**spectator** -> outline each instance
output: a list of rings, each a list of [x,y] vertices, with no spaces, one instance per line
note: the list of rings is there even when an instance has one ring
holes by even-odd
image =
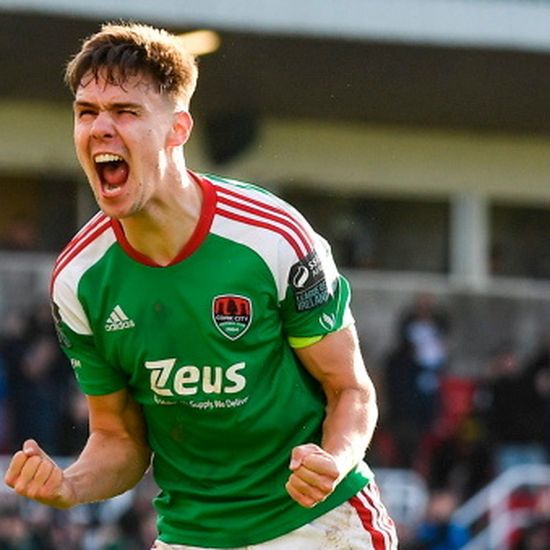
[[[33,541],[31,534],[28,531],[23,519],[19,517],[17,513],[13,511],[0,515],[0,550],[41,550]]]
[[[58,428],[61,435],[58,450],[59,454],[63,456],[74,456],[78,454],[83,447],[89,434],[88,423],[88,411],[86,397],[76,388],[73,382],[69,387],[67,406],[63,413],[62,419]]]
[[[4,317],[0,332],[0,362],[2,370],[6,393],[4,405],[4,422],[2,425],[1,430],[5,438],[4,445],[7,451],[11,451],[14,447],[13,440],[13,410],[15,402],[15,389],[18,383],[18,372],[17,365],[19,365],[26,348],[27,344],[25,340],[25,321],[21,312],[8,312]]]
[[[489,362],[488,379],[486,390],[487,405],[486,416],[488,432],[494,446],[495,466],[497,474],[512,466],[519,464],[545,462],[545,457],[542,441],[543,435],[542,431],[540,399],[537,393],[532,370],[522,368],[517,352],[508,346],[504,346],[494,352]]]
[[[452,492],[448,490],[438,490],[431,494],[426,515],[426,519],[420,524],[417,534],[417,545],[414,550],[460,550],[469,541],[470,537],[466,528],[453,522],[452,515],[456,509],[458,501],[456,495]]]
[[[8,398],[7,379],[5,361],[0,353],[0,453],[5,453],[9,448],[9,439],[8,416]]]
[[[398,335],[398,341],[394,349],[390,351],[384,362],[384,381],[383,385],[387,408],[385,423],[390,429],[386,431],[392,434],[392,438],[395,444],[395,467],[411,467],[419,445],[419,439],[421,435],[419,419],[420,415],[417,408],[419,399],[416,382],[420,370],[415,358],[414,348],[409,339],[400,331]]]
[[[550,547],[550,489],[547,488],[539,493],[536,499],[533,514],[527,527],[522,532],[517,545],[514,550],[548,550]]]
[[[11,251],[32,251],[38,249],[38,242],[36,228],[34,223],[27,215],[19,214],[10,219],[0,238],[0,249]]]
[[[550,463],[550,331],[548,331],[534,355],[527,363],[526,368],[526,377],[534,381],[536,406],[539,410],[536,413],[541,420],[542,438],[546,453],[546,460]]]
[[[67,385],[70,380],[68,362],[65,356],[60,352],[50,315],[49,304],[46,302],[39,305],[27,318],[19,319],[15,316],[10,325],[11,328],[4,337],[0,346],[0,355],[4,358],[8,383],[9,399],[12,421],[12,449],[19,447],[22,442],[29,437],[40,437],[49,453],[59,454],[60,424],[65,401],[58,396],[66,394]]]
[[[0,550],[41,550],[33,541],[32,534],[25,522],[20,516],[17,509],[16,501],[2,496],[2,501],[0,504]]]
[[[413,349],[413,357],[418,369],[414,386],[417,400],[416,417],[420,429],[431,429],[439,411],[439,402],[441,377],[448,364],[449,357],[448,344],[448,339],[450,327],[448,317],[436,304],[434,296],[428,293],[418,295],[411,310],[404,313],[400,323],[400,330],[403,339],[409,342]]]
[[[492,459],[491,448],[486,442],[487,434],[482,422],[481,423],[474,413],[463,419],[457,429],[439,440],[425,459],[429,466],[427,474],[429,487],[439,490],[445,487],[450,487],[461,501],[468,499],[481,489],[491,480],[492,472],[491,463]]]

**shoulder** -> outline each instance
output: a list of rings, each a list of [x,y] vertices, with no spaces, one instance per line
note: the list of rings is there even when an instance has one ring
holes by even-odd
[[[82,227],[60,253],[54,263],[50,283],[50,290],[53,294],[54,289],[62,282],[66,284],[72,281],[74,283],[93,265],[104,255],[106,251],[116,240],[110,219],[100,211]]]
[[[251,245],[288,248],[291,255],[298,259],[305,257],[314,249],[316,237],[315,233],[303,216],[292,206],[272,193],[258,186],[231,179],[209,175],[205,176],[213,184],[216,194],[216,222],[214,230],[222,233],[243,235],[248,234]]]
[[[306,280],[314,284],[313,279],[324,277],[332,284],[337,274],[328,243],[315,231],[301,213],[288,203],[270,192],[257,186],[233,180],[210,176],[206,176],[214,188],[216,195],[216,205],[214,221],[211,229],[212,233],[239,243],[251,249],[262,259],[269,269],[276,283],[279,297],[281,301],[286,295],[289,282],[295,278],[305,284]]]

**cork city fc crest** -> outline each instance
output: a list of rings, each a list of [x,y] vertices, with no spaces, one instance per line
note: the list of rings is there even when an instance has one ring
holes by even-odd
[[[235,340],[241,337],[248,329],[250,325],[252,317],[252,304],[250,299],[243,296],[230,294],[216,296],[213,301],[212,310],[213,322],[217,328],[223,335],[231,340]]]

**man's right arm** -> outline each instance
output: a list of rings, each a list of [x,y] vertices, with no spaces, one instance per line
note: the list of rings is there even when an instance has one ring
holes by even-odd
[[[68,508],[76,505],[110,498],[131,489],[139,482],[149,467],[151,454],[146,442],[146,431],[140,406],[132,399],[126,388],[108,395],[100,396],[88,396],[90,419],[90,436],[79,458],[64,471],[44,452],[34,440],[28,440],[24,443],[23,448],[14,455],[5,476],[5,482],[19,494],[44,504],[59,508]]]

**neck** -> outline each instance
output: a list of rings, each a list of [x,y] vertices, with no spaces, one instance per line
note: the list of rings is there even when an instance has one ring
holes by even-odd
[[[200,219],[202,204],[202,192],[198,184],[185,173],[185,178],[178,184],[170,187],[170,191],[163,197],[156,197],[150,201],[146,208],[134,215],[120,220],[128,241],[133,248],[150,259],[157,264],[163,266],[168,265],[175,258],[190,239]]]

